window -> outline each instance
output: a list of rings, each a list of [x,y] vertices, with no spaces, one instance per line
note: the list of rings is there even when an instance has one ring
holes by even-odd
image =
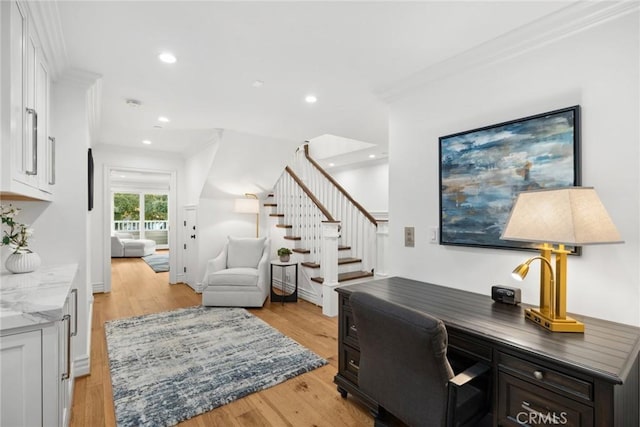
[[[146,193],[135,193],[113,192],[112,226],[112,232],[131,233],[134,238],[155,240],[158,248],[168,248],[168,194]]]

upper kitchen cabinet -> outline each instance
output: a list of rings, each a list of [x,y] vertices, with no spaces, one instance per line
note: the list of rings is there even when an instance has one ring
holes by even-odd
[[[0,110],[2,167],[0,190],[2,199],[52,200],[55,181],[55,139],[49,132],[50,75],[46,59],[34,24],[24,3],[14,1],[4,2],[0,3],[1,58],[0,73]]]

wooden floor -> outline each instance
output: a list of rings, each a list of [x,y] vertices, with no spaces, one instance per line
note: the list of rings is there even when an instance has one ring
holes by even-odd
[[[333,383],[338,361],[337,338],[338,328],[337,319],[323,316],[319,307],[305,301],[282,304],[267,301],[263,309],[250,309],[251,312],[282,332],[329,361],[328,365],[289,380],[271,388],[251,395],[181,423],[180,426],[331,426],[373,426],[373,419],[365,408],[350,396],[342,400]],[[93,427],[115,426],[113,400],[103,323],[109,320],[199,305],[202,297],[184,284],[168,285],[168,273],[154,273],[140,258],[120,258],[112,260],[112,293],[94,295],[91,353],[91,375],[76,379],[71,421],[71,427],[89,426]]]

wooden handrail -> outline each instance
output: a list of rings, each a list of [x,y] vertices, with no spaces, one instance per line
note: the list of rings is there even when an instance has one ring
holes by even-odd
[[[336,221],[331,214],[314,195],[310,190],[288,165],[285,168],[286,171],[302,189],[305,193],[318,208],[324,214],[328,221],[335,222]]]
[[[308,161],[326,178],[357,208],[370,222],[377,226],[377,220],[365,209],[356,201],[353,198],[340,184],[336,181],[310,156],[309,151],[308,144],[305,144],[304,147],[305,156]]]

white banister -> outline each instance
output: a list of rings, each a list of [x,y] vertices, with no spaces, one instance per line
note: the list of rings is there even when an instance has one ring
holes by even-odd
[[[340,237],[340,223],[333,221],[322,221],[322,258],[321,267],[323,280],[322,297],[322,307],[324,315],[333,317],[338,315],[338,296],[334,289],[338,284],[338,240]]]
[[[355,204],[347,193],[336,185],[315,165],[308,159],[304,148],[299,148],[296,153],[293,168],[296,173],[310,190],[342,226],[342,233],[341,244],[350,247],[352,256],[362,260],[362,270],[371,272],[377,268],[377,262],[380,257],[377,252],[377,222],[359,206]]]
[[[379,221],[377,229],[377,267],[376,274],[380,276],[388,276],[386,261],[388,255],[389,237],[389,225],[387,221]]]

